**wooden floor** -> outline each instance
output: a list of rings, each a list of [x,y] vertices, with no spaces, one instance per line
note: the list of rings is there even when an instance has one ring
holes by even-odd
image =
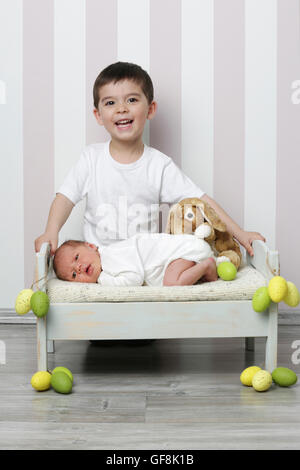
[[[292,368],[299,375],[299,383],[290,388],[273,387],[266,393],[257,393],[254,389],[242,386],[239,380],[240,372],[249,365],[264,365],[264,339],[256,340],[256,351],[244,353],[244,339],[182,340],[160,340],[145,347],[131,347],[123,345],[108,347],[95,347],[84,341],[66,341],[56,342],[56,352],[50,355],[49,368],[61,365],[70,368],[74,375],[74,385],[72,395],[57,394],[53,389],[45,392],[35,392],[30,385],[31,377],[36,370],[35,329],[34,325],[17,325],[1,324],[0,329],[0,339],[6,345],[6,364],[0,364],[0,449],[132,449],[300,449],[300,365],[294,365],[291,361],[293,341],[300,340],[300,326],[279,326],[279,365]]]

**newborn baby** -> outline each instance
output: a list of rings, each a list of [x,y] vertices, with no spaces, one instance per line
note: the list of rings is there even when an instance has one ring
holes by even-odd
[[[210,245],[205,241],[189,234],[173,235],[161,233],[139,233],[128,239],[120,241],[109,246],[104,247],[99,251],[95,245],[87,242],[71,240],[64,243],[56,250],[53,262],[54,271],[59,279],[78,282],[98,283],[104,286],[137,286],[145,284],[151,286],[192,285],[200,279],[208,282],[218,280],[215,260]]]

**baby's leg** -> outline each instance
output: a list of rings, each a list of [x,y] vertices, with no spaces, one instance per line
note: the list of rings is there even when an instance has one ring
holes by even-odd
[[[163,283],[164,286],[181,285],[192,285],[196,283],[201,278],[208,282],[214,281],[218,278],[215,260],[212,258],[208,258],[198,263],[191,261],[185,260],[180,258],[180,259],[175,260],[169,264],[165,272]]]

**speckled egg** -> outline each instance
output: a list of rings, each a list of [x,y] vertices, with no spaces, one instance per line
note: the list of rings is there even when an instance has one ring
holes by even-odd
[[[31,299],[31,297],[34,293],[32,289],[23,289],[18,295],[16,299],[15,306],[15,310],[17,314],[22,315],[26,314],[30,311],[31,307],[30,303]]]
[[[252,383],[253,388],[257,391],[261,392],[266,391],[271,387],[272,383],[272,376],[269,371],[264,370],[260,370],[253,376]]]

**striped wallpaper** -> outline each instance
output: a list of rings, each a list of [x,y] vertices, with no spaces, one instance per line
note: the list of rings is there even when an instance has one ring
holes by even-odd
[[[300,85],[300,23],[299,0],[42,0],[0,0],[0,121],[1,235],[0,309],[13,308],[16,292],[30,286],[33,278],[34,239],[43,232],[51,202],[68,169],[76,162],[85,144],[109,139],[106,131],[98,126],[92,112],[92,87],[97,74],[107,65],[118,60],[137,62],[148,71],[153,79],[158,109],[156,117],[145,129],[145,142],[171,156],[178,165],[228,212],[236,222],[248,229],[264,233],[270,247],[280,250],[282,275],[300,286],[298,236],[300,229],[299,213],[300,137],[300,100],[292,99]],[[80,236],[79,221],[84,208],[82,203],[76,207],[61,234],[62,239],[69,235]]]

